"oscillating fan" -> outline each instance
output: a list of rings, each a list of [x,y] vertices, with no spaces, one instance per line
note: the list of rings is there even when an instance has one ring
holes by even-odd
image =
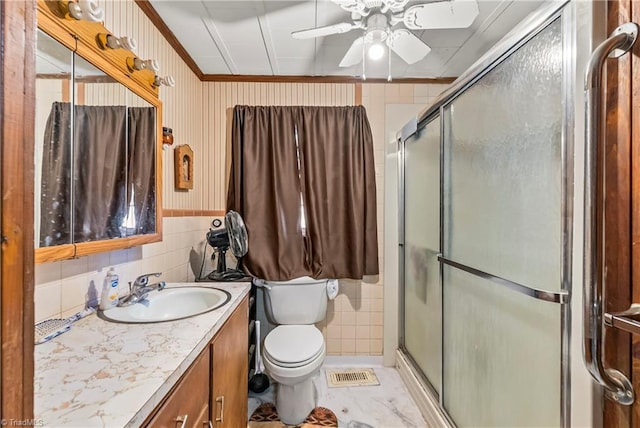
[[[246,277],[242,267],[242,257],[247,253],[248,247],[248,238],[246,228],[242,218],[236,211],[230,211],[225,214],[225,227],[217,229],[210,229],[206,236],[208,244],[213,247],[218,259],[216,270],[209,274],[209,279],[219,281],[233,281]],[[227,269],[226,262],[226,252],[230,249],[238,261],[235,269]]]
[[[330,0],[350,13],[352,21],[332,25],[292,32],[292,38],[305,39],[343,33],[356,29],[363,30],[363,35],[355,40],[340,63],[340,67],[350,67],[362,61],[364,51],[375,45],[385,44],[408,64],[413,64],[423,59],[432,49],[409,30],[468,28],[479,14],[478,5],[475,0],[454,0],[415,4],[405,9],[410,0]],[[391,29],[401,22],[406,28]]]

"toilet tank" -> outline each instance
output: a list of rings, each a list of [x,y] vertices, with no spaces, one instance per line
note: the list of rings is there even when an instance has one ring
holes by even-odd
[[[328,299],[326,290],[327,280],[318,280],[308,277],[303,277],[288,281],[265,281],[264,298],[265,310],[270,321],[280,325],[313,324],[325,319]]]

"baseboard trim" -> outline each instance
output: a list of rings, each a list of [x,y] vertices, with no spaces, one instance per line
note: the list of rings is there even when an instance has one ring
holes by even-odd
[[[433,395],[423,384],[401,351],[396,351],[396,367],[409,392],[423,416],[428,427],[439,428],[455,428],[437,402],[437,400]]]
[[[326,366],[348,366],[352,367],[369,366],[383,366],[383,356],[364,356],[326,356],[324,364]]]

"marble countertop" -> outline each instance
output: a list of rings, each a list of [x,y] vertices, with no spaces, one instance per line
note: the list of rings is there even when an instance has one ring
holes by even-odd
[[[140,426],[208,344],[227,318],[235,309],[249,290],[250,282],[231,283],[190,283],[168,284],[167,287],[191,285],[213,286],[227,290],[231,295],[230,303],[214,311],[182,320],[150,324],[124,324],[108,322],[99,318],[94,314],[76,322],[70,330],[46,343],[35,346],[35,419],[44,426],[55,427],[111,427]]]

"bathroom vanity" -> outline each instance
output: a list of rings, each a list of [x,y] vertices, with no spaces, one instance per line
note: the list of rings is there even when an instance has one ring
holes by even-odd
[[[144,425],[148,427],[171,427],[184,422],[186,426],[198,427],[207,426],[210,420],[214,427],[246,427],[247,413],[247,384],[238,380],[247,379],[246,355],[247,351],[247,341],[242,333],[246,332],[248,316],[248,297],[245,297],[214,338],[210,345],[205,348],[177,384]]]
[[[231,293],[231,300],[224,306],[208,313],[177,321],[147,324],[125,324],[108,322],[93,315],[77,322],[70,331],[46,343],[35,347],[35,417],[45,426],[90,426],[209,427],[246,427],[247,411],[248,294],[251,283],[230,283],[220,287]]]

